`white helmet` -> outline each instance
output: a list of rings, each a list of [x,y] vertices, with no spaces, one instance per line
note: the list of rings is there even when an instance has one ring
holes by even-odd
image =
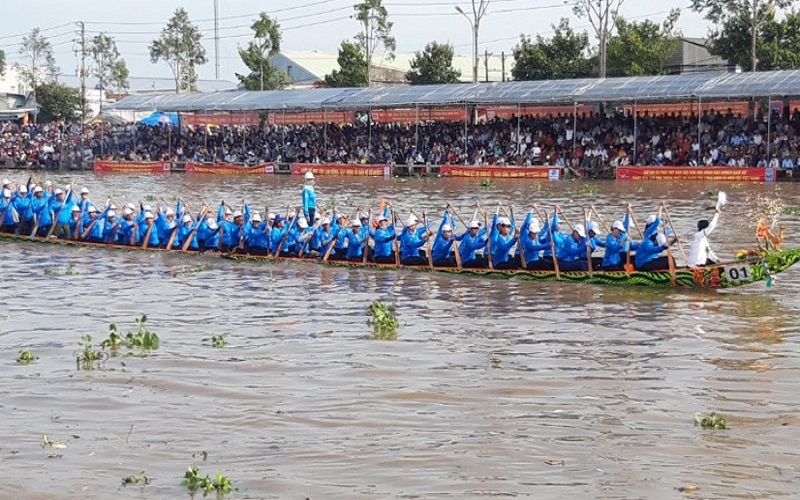
[[[311,180],[315,179],[315,177],[312,171],[308,171],[305,175],[305,180]]]

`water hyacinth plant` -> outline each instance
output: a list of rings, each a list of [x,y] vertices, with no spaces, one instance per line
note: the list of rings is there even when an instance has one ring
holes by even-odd
[[[394,340],[398,337],[396,331],[399,326],[399,322],[395,315],[395,308],[379,301],[374,301],[366,308],[371,317],[366,323],[373,328],[373,338],[377,340]]]

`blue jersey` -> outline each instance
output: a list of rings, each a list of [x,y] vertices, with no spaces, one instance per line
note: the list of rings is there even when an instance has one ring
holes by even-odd
[[[635,266],[638,268],[642,267],[646,264],[658,258],[661,252],[669,248],[665,245],[658,245],[655,235],[651,238],[647,238],[639,244],[635,257]]]
[[[308,219],[310,215],[309,213],[309,209],[316,209],[316,194],[312,185],[306,184],[303,189],[302,194],[303,209],[304,213]],[[310,223],[314,222],[309,220],[309,224]]]
[[[419,248],[423,246],[427,241],[421,237],[419,232],[415,230],[414,233],[407,228],[404,228],[399,238],[401,259],[405,259],[419,256]]]
[[[379,228],[372,232],[370,234],[374,242],[374,257],[391,257],[393,250],[393,242],[396,237],[396,232],[394,226],[390,224],[386,229]]]
[[[459,249],[461,255],[462,261],[466,262],[475,259],[477,250],[484,248],[487,244],[487,232],[486,228],[481,228],[474,237],[469,230],[463,234],[456,237],[456,240],[460,242]]]
[[[495,215],[492,222],[490,234],[492,258],[493,264],[500,264],[508,261],[511,248],[513,247],[517,240],[515,234],[515,224],[513,218],[510,220],[511,224],[509,234],[505,236],[499,233],[499,228],[497,227],[498,215]]]

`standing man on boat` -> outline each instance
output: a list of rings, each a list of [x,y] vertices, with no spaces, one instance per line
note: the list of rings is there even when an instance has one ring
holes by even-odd
[[[316,194],[314,189],[315,181],[315,177],[312,171],[308,171],[305,175],[305,180],[302,193],[303,211],[309,225],[313,224],[317,205],[316,202]]]
[[[720,262],[720,260],[711,249],[707,236],[713,232],[717,225],[721,209],[717,207],[715,213],[710,223],[707,219],[703,219],[697,222],[697,231],[693,237],[688,257],[687,264],[689,268],[693,268],[716,264]]]

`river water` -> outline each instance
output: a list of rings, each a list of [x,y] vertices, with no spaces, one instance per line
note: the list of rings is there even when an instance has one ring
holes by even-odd
[[[481,279],[411,272],[336,269],[307,264],[263,264],[223,261],[212,257],[1,243],[6,289],[0,322],[0,468],[4,476],[1,498],[50,499],[165,499],[190,497],[180,483],[187,466],[196,462],[202,474],[222,471],[235,485],[228,498],[364,499],[369,498],[795,498],[800,474],[799,336],[800,276],[795,268],[781,275],[773,288],[757,284],[727,292],[640,289]],[[467,218],[478,200],[486,206],[513,200],[521,213],[534,201],[544,208],[559,204],[572,219],[593,202],[610,224],[631,201],[641,221],[664,198],[679,234],[686,235],[713,202],[707,190],[725,188],[730,202],[712,239],[721,256],[751,245],[753,230],[745,199],[775,192],[766,185],[675,183],[652,184],[504,181],[482,188],[476,180],[420,179],[321,179],[318,188],[320,202],[349,208],[385,196],[404,214],[412,207],[438,216],[448,200]],[[88,186],[97,202],[111,195],[120,203],[147,197],[182,197],[195,209],[201,201],[279,207],[300,202],[297,178],[130,177],[75,175],[76,184]],[[110,358],[93,371],[76,370],[75,352],[82,334],[104,339],[112,322],[124,332],[137,329],[133,319],[145,313],[162,346],[150,355]],[[375,299],[395,305],[400,321],[397,341],[370,340],[365,307]],[[730,430],[704,430],[692,424],[696,413],[724,415]],[[800,185],[781,185],[781,198],[788,207],[800,206]],[[797,243],[798,219],[784,215],[787,247]],[[121,478],[144,471],[151,479],[150,485],[122,487]],[[40,359],[27,367],[15,364],[16,355],[28,348]],[[214,349],[208,338],[222,334],[228,345]],[[42,435],[67,447],[42,447]],[[22,172],[3,172],[21,182]],[[47,177],[63,184],[72,177]]]

